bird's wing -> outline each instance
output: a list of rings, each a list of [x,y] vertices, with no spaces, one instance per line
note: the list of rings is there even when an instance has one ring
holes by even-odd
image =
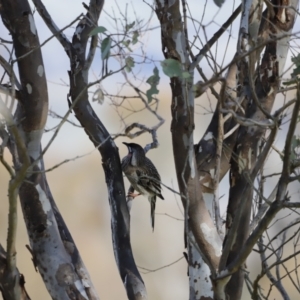
[[[122,162],[121,160],[122,171],[124,172],[128,166],[130,162],[130,158],[127,154],[127,156],[123,157]]]
[[[145,167],[141,168],[137,171],[137,173],[139,180],[138,184],[142,185],[145,189],[147,191],[156,195],[162,199],[164,199],[161,194],[160,176],[152,162],[148,159],[146,157]]]

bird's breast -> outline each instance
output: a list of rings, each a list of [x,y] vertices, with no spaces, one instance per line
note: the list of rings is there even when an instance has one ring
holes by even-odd
[[[141,194],[147,196],[149,196],[149,192],[141,185],[139,184],[140,178],[137,173],[136,170],[136,168],[129,166],[128,166],[124,172],[126,176],[135,190]]]

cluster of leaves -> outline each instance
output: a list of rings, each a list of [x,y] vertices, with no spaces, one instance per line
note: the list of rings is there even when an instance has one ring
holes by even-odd
[[[190,79],[191,77],[190,73],[184,70],[181,63],[177,60],[169,58],[160,62],[162,70],[166,76],[171,77],[178,77],[182,79]],[[145,81],[151,86],[146,92],[148,103],[151,103],[154,95],[159,93],[158,86],[160,79],[159,73],[159,69],[155,66],[153,70],[153,74]],[[129,45],[135,45],[138,41],[139,33],[137,30],[129,31],[135,26],[135,22],[125,25],[125,36],[131,35],[131,38],[122,41],[122,43],[131,53],[132,51]],[[102,40],[100,49],[101,51],[101,57],[102,61],[108,60],[111,54],[112,42],[111,36],[108,35]],[[128,73],[132,71],[135,65],[135,62],[132,56],[128,55],[125,59],[125,69]],[[90,31],[90,36],[98,34],[106,34],[107,29],[103,26],[99,26]],[[103,101],[103,95],[101,95],[101,104]]]
[[[288,81],[283,84],[288,85],[294,85],[296,84],[300,89],[300,54],[299,54],[296,56],[291,58],[291,59],[295,66],[292,73],[291,74],[291,80]],[[300,158],[300,138],[299,134],[298,136],[294,135],[292,139],[292,143],[291,147],[292,151],[291,156],[291,160],[294,161]],[[300,122],[300,113],[299,111],[298,122]]]
[[[292,62],[296,65],[295,66],[292,73],[291,74],[291,79],[289,80],[284,82],[283,84],[288,86],[297,84],[298,81],[299,83],[300,73],[300,54],[299,54],[296,56],[291,58]]]
[[[107,30],[104,26],[98,26],[91,31],[89,35],[91,36],[99,34],[103,34],[107,36],[102,40],[100,49],[101,51],[101,57],[102,61],[106,60],[110,57],[111,53],[112,44],[112,40],[111,36],[106,34]],[[123,40],[122,43],[131,53],[133,51],[132,50],[129,45],[135,45],[138,41],[139,34],[138,30],[135,30],[131,32],[129,31],[134,27],[135,23],[136,22],[132,22],[132,23],[126,25],[125,28],[125,32],[124,36],[128,36],[129,33],[131,35],[131,39],[129,38]],[[127,72],[131,72],[135,64],[134,60],[131,56],[127,56],[125,60],[125,69]]]
[[[164,74],[171,78],[174,77],[178,77],[182,79],[187,79],[191,78],[191,76],[189,72],[183,70],[182,68],[182,64],[177,60],[170,58],[169,58],[160,62]],[[159,75],[159,71],[157,67],[156,66],[153,70],[153,75],[152,75],[148,78],[146,82],[151,85],[150,86],[150,90],[149,88],[146,93],[148,101],[149,104],[152,100],[152,96],[159,93],[159,91],[157,88],[160,79]]]
[[[110,52],[112,40],[111,40],[110,36],[106,36],[108,37],[104,38],[101,44],[101,56],[102,60],[108,59],[110,55]],[[103,26],[98,26],[91,31],[89,35],[91,36],[104,33],[108,30]]]
[[[291,59],[292,61],[295,65],[295,67],[291,75],[292,78],[295,78],[299,76],[300,74],[300,54],[299,54],[295,57],[294,57]]]

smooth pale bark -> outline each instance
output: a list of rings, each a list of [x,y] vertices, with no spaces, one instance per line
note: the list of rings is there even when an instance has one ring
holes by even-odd
[[[190,285],[190,299],[201,299],[201,297],[212,297],[210,282],[204,286],[199,280],[204,278],[208,279],[210,275],[210,271],[215,273],[217,269],[221,252],[221,241],[205,203],[202,195],[194,151],[194,142],[193,138],[194,126],[194,103],[193,82],[194,66],[191,65],[187,51],[186,39],[182,23],[182,17],[180,13],[180,1],[156,1],[156,13],[161,25],[162,45],[163,53],[166,59],[170,58],[178,60],[181,63],[183,71],[190,72],[190,77],[188,80],[183,78],[173,77],[170,80],[172,95],[172,102],[171,107],[172,119],[171,128],[173,148],[173,152],[180,193],[183,195],[182,200],[185,210],[186,230],[185,234],[188,242],[188,254]],[[200,250],[203,259],[209,267],[199,261],[199,255],[194,254]]]

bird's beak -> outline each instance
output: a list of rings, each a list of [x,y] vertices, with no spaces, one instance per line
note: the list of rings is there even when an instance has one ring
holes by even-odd
[[[123,144],[127,146],[128,151],[128,155],[131,155],[132,151],[131,146],[130,148],[129,143],[123,142]]]

